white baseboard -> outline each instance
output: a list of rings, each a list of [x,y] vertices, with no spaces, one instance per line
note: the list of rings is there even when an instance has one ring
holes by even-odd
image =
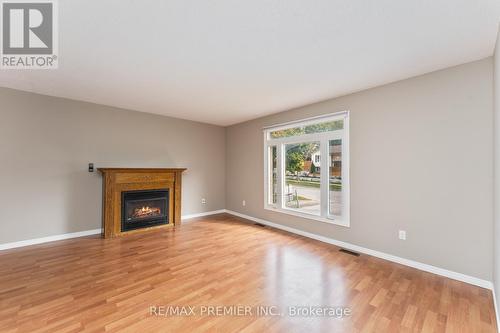
[[[184,215],[180,218],[183,220],[186,220],[201,217],[225,213],[226,211],[225,209],[221,209],[221,210],[212,211],[200,213],[194,214]]]
[[[56,235],[33,239],[19,241],[1,244],[0,245],[0,251],[10,249],[32,245],[40,244],[55,241],[81,237],[98,234],[102,233],[102,229],[95,229],[91,230],[83,231],[78,232],[63,234]],[[223,209],[219,210],[201,213],[195,214],[185,215],[181,217],[182,220],[186,220],[194,218],[199,217],[224,213],[227,211]]]
[[[493,283],[489,281],[441,268],[396,256],[345,242],[311,233],[265,220],[226,209],[226,213],[230,214],[249,220],[275,228],[290,232],[299,235],[334,245],[354,251],[359,252],[376,257],[411,267],[424,271],[436,274],[491,290],[493,289]]]
[[[39,238],[8,243],[0,244],[0,250],[3,250],[15,248],[44,243],[74,238],[81,237],[98,234],[102,233],[102,229],[95,229],[91,230],[77,232],[57,235],[56,235]]]

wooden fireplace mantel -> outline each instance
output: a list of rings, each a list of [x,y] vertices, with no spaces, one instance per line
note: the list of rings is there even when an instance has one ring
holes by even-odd
[[[110,238],[152,229],[169,227],[180,224],[181,220],[181,175],[185,168],[100,168],[98,169],[103,175],[103,214],[104,238]],[[168,189],[174,195],[170,195],[169,212],[169,224],[162,225],[123,232],[121,230],[121,203],[123,191],[148,190],[154,190],[157,189]]]

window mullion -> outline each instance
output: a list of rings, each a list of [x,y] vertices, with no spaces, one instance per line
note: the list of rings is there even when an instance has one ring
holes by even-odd
[[[277,185],[278,183],[277,194],[276,207],[278,208],[282,208],[283,206],[282,201],[283,203],[284,183],[284,160],[283,148],[282,150],[283,144],[278,144],[276,145],[277,149]]]
[[[266,144],[264,146],[264,166],[265,170],[264,179],[264,186],[265,190],[264,199],[264,206],[268,206],[270,202],[269,198],[270,194],[270,171],[269,173],[270,167],[269,150],[270,146]]]
[[[321,167],[320,172],[320,211],[322,217],[328,217],[328,210],[329,192],[328,194],[329,186],[329,170],[328,147],[328,139],[324,138],[320,142],[320,163]]]

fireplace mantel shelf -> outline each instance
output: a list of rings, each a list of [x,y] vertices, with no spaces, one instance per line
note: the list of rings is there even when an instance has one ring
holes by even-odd
[[[103,175],[103,214],[104,238],[111,238],[139,232],[146,230],[170,227],[180,224],[181,220],[181,174],[187,169],[183,168],[97,168]],[[166,224],[126,231],[122,231],[122,193],[132,191],[160,190],[161,189],[168,189],[170,194],[169,198],[168,224]]]
[[[170,172],[182,172],[188,169],[184,168],[98,168],[98,169],[101,173],[112,172],[149,172],[153,173]]]

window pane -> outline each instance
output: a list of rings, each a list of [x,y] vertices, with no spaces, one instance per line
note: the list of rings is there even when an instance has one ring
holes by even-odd
[[[329,140],[329,158],[330,162],[329,173],[329,215],[342,216],[342,139],[337,140]]]
[[[320,215],[320,158],[316,160],[316,156],[320,156],[320,142],[306,142],[297,144],[289,144],[285,145],[285,185],[283,201],[286,208],[309,214]]]
[[[268,204],[276,204],[277,200],[277,191],[278,187],[277,180],[277,146],[270,146],[268,152],[269,160],[268,158],[269,164],[269,173],[268,171],[269,179],[269,187]]]
[[[343,129],[343,120],[337,120],[315,124],[310,125],[302,126],[281,130],[274,131],[270,132],[270,137],[271,139],[301,135],[305,134],[318,133],[339,130]]]

